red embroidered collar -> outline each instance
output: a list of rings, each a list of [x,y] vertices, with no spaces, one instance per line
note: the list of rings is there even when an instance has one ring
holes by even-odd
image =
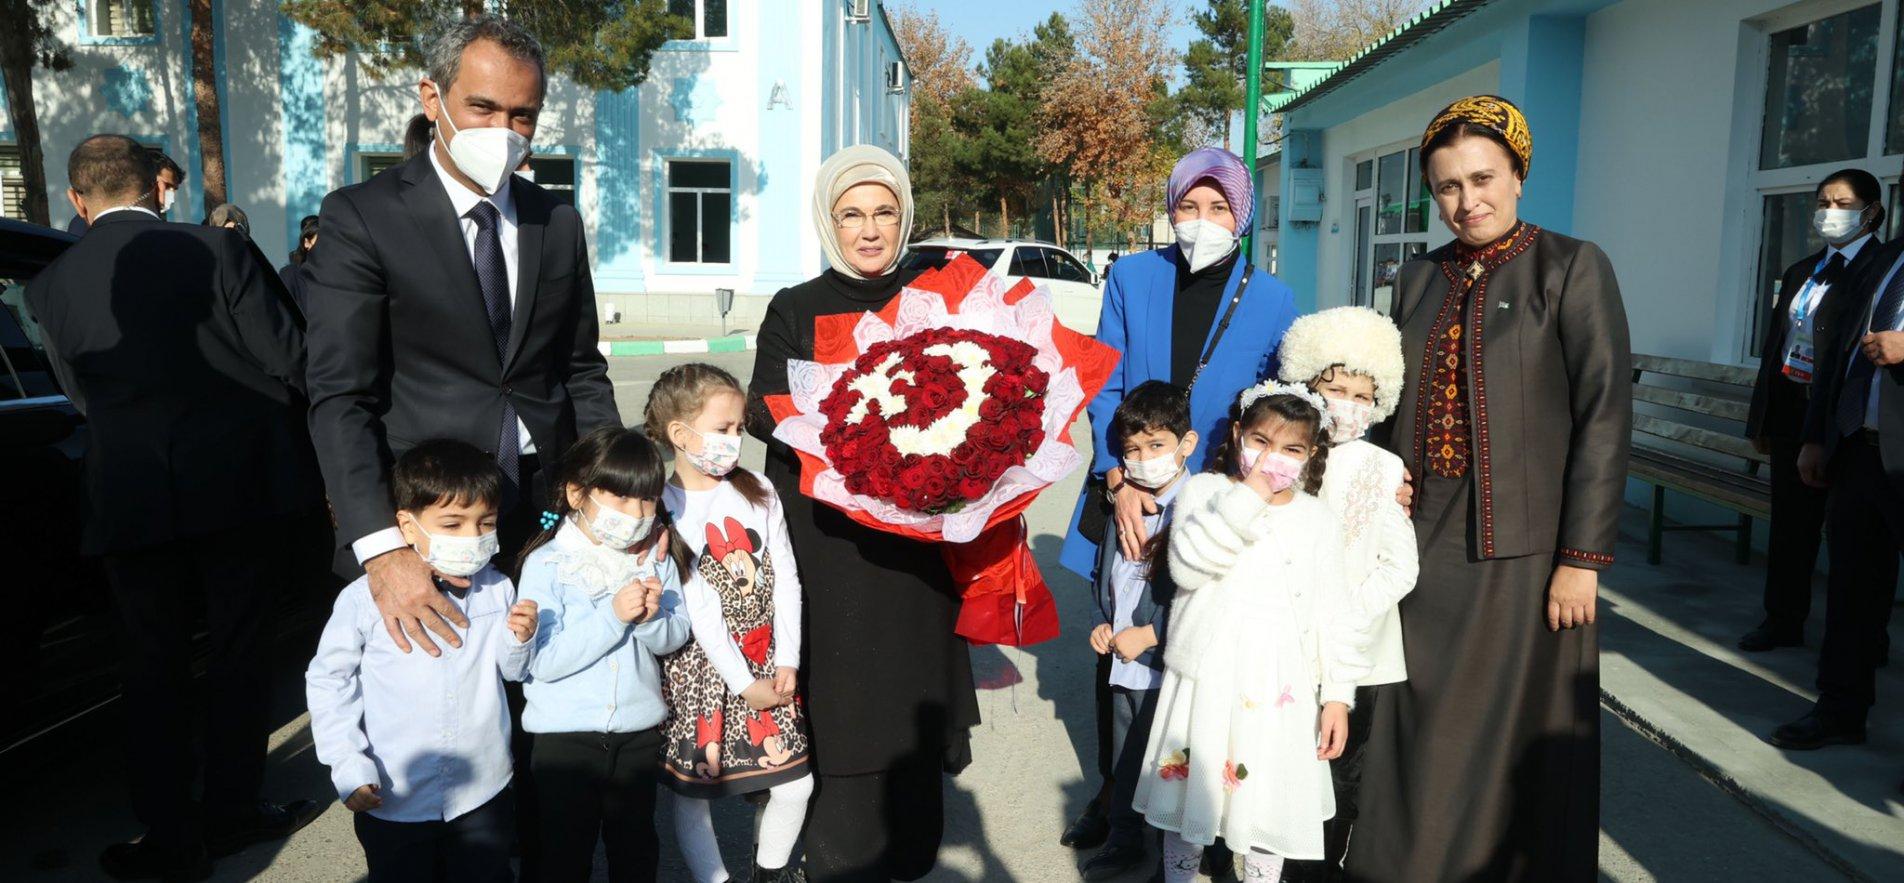
[[[1442,269],[1449,279],[1454,280],[1465,277],[1470,284],[1508,262],[1525,250],[1538,235],[1540,228],[1525,221],[1519,221],[1513,229],[1492,243],[1476,248],[1457,242],[1453,257],[1443,262]]]

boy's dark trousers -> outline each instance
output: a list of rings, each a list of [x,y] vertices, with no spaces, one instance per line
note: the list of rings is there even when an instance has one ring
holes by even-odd
[[[1159,690],[1138,690],[1112,685],[1107,690],[1111,715],[1112,777],[1113,786],[1109,816],[1111,844],[1140,845],[1148,828],[1145,818],[1133,809],[1135,789],[1143,773],[1148,738],[1155,714]]]
[[[1356,703],[1349,716],[1349,731],[1343,754],[1330,764],[1336,807],[1336,816],[1324,823],[1325,857],[1322,861],[1289,861],[1285,863],[1283,880],[1287,883],[1331,883],[1345,879],[1342,864],[1354,822],[1358,816],[1357,796],[1362,770],[1362,763],[1379,686],[1358,686],[1356,690]]]
[[[578,883],[589,879],[597,839],[604,843],[612,883],[652,883],[658,876],[659,842],[654,820],[663,740],[658,727],[629,733],[537,733],[534,737],[531,773],[536,782],[536,793],[539,879],[551,883]]]
[[[515,829],[515,804],[512,789],[506,788],[477,809],[447,821],[397,822],[380,819],[366,812],[354,815],[354,829],[367,859],[369,883],[403,883],[439,881],[443,883],[500,883],[514,879],[509,860]]]

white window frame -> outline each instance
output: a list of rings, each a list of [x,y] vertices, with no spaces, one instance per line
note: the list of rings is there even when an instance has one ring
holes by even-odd
[[[143,31],[130,30],[122,32],[112,29],[110,7],[116,0],[83,0],[86,7],[86,37],[93,39],[139,39],[155,37],[159,26],[157,0],[118,0],[118,4],[127,10],[129,16],[133,7],[146,7],[150,29]]]
[[[734,265],[735,239],[732,216],[737,196],[733,184],[734,162],[726,157],[705,157],[681,156],[665,158],[662,176],[664,189],[663,218],[664,231],[661,241],[663,264],[681,267],[725,267]],[[729,226],[729,256],[725,262],[703,261],[706,245],[704,239],[706,227],[704,195],[724,194],[729,197],[730,216],[721,220]],[[695,194],[695,261],[676,261],[672,252],[674,222],[672,210],[673,196],[682,193]],[[683,187],[670,184],[671,168],[675,163],[718,164],[727,168],[729,184],[724,187]]]
[[[1740,65],[1741,85],[1735,105],[1734,151],[1743,160],[1735,165],[1744,178],[1737,186],[1740,227],[1731,297],[1722,297],[1722,308],[1732,314],[1737,334],[1714,359],[1751,367],[1760,361],[1752,352],[1760,341],[1758,318],[1763,309],[1761,285],[1765,200],[1772,196],[1811,192],[1824,177],[1841,168],[1856,167],[1869,171],[1879,179],[1895,231],[1900,207],[1894,198],[1904,169],[1904,153],[1884,154],[1892,107],[1904,112],[1904,97],[1891,95],[1899,34],[1899,0],[1876,0],[1881,7],[1872,88],[1872,107],[1865,154],[1837,161],[1761,170],[1766,93],[1770,85],[1770,44],[1772,35],[1873,5],[1873,0],[1815,0],[1746,21],[1745,43]],[[1774,276],[1785,268],[1773,268]]]
[[[1402,153],[1404,182],[1414,179],[1419,184],[1418,169],[1409,165],[1408,152],[1418,147],[1417,143],[1404,141],[1345,157],[1349,211],[1346,218],[1351,265],[1348,277],[1351,285],[1349,304],[1375,307],[1374,253],[1384,245],[1396,245],[1400,257],[1397,267],[1411,258],[1409,245],[1420,245],[1419,254],[1434,248],[1435,227],[1432,217],[1424,218],[1422,231],[1407,232],[1407,210],[1403,210],[1402,233],[1379,233],[1381,207],[1377,202],[1381,184],[1381,159]],[[1369,247],[1367,255],[1362,254],[1354,232],[1360,209],[1364,204],[1371,208]],[[1371,162],[1370,184],[1367,188],[1357,189],[1355,178],[1358,166],[1363,162]],[[1394,295],[1391,289],[1388,305],[1392,311]],[[1408,197],[1404,193],[1404,207]]]
[[[0,161],[0,216],[25,221],[24,204],[26,197],[26,186],[22,166],[21,151],[18,143],[0,143],[0,155],[8,158]]]
[[[734,7],[737,0],[728,0],[726,7],[726,31],[724,35],[709,37],[706,32],[707,10],[707,0],[693,0],[693,19],[694,35],[683,40],[720,43],[732,39],[734,32]]]

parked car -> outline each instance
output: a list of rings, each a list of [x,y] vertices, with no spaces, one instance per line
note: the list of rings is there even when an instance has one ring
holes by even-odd
[[[88,439],[86,422],[58,387],[43,354],[38,326],[24,304],[25,283],[79,238],[63,231],[0,218],[0,361],[0,575],[0,582],[15,588],[7,597],[24,616],[24,640],[0,642],[0,732],[0,753],[44,730],[101,703],[115,690],[117,654],[112,652],[109,593],[99,563],[78,553],[84,501],[82,465]]]
[[[61,390],[45,357],[40,327],[25,302],[26,283],[80,237],[49,228],[0,217],[0,483],[0,585],[25,633],[0,643],[0,763],[26,762],[27,746],[58,740],[44,738],[110,704],[118,697],[120,656],[115,643],[120,630],[101,563],[79,552],[86,501],[83,467],[89,441],[86,420]],[[298,530],[297,557],[287,569],[274,634],[280,638],[317,628],[334,595],[336,579],[328,573],[329,531],[315,512],[311,524]],[[195,660],[201,666],[210,649],[202,627],[193,639]]]
[[[934,238],[911,244],[902,260],[901,267],[925,269],[944,266],[959,254],[966,254],[1011,285],[1026,277],[1052,291],[1057,318],[1066,326],[1085,334],[1095,334],[1100,308],[1100,278],[1072,253],[1053,244],[1039,241],[948,238]]]

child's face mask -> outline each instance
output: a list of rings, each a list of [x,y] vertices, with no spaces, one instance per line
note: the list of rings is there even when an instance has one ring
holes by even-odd
[[[1326,398],[1331,419],[1330,434],[1332,443],[1340,444],[1359,439],[1365,435],[1374,421],[1375,409],[1373,405],[1347,398]]]
[[[1263,473],[1269,477],[1272,491],[1279,493],[1294,487],[1302,474],[1307,461],[1278,452],[1264,454],[1262,450],[1245,446],[1239,452],[1240,473],[1245,476],[1254,471]]]
[[[584,509],[578,509],[576,515],[603,546],[620,550],[626,550],[651,533],[655,520],[654,515],[636,516],[625,513],[603,503],[600,499],[591,498],[594,510],[592,515]]]

